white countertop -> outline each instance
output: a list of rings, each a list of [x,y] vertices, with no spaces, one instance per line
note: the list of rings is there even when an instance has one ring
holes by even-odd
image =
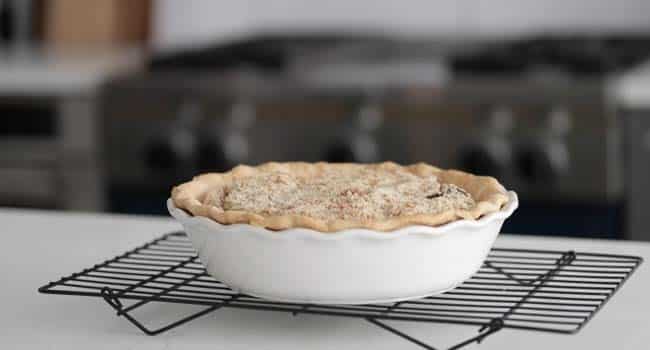
[[[114,75],[133,71],[141,67],[143,61],[141,51],[135,48],[109,49],[98,51],[59,52],[43,49],[28,48],[21,50],[8,51],[0,49],[0,94],[4,95],[49,96],[58,96],[76,94],[91,94],[109,78]]]
[[[7,349],[247,349],[255,348],[274,349],[419,349],[415,345],[359,319],[304,315],[294,317],[286,313],[228,309],[220,310],[166,333],[153,337],[146,336],[125,320],[118,317],[102,299],[38,294],[37,287],[130,249],[165,232],[180,229],[179,225],[169,219],[150,217],[116,216],[0,209],[3,242],[0,246],[0,275],[3,279],[0,289],[0,348]],[[645,349],[650,343],[650,247],[650,243],[566,239],[501,235],[496,244],[501,247],[590,251],[644,256],[646,261],[603,309],[577,335],[561,335],[504,329],[489,337],[481,344],[467,347],[474,349]],[[475,334],[478,327],[452,325],[400,322],[389,322],[401,330],[438,348],[448,347]],[[188,306],[176,305],[148,309],[135,315],[150,320],[173,320],[174,315],[187,310]]]

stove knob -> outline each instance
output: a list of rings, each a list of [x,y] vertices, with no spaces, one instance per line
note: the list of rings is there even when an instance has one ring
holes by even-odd
[[[565,145],[559,142],[530,144],[519,147],[516,152],[515,157],[515,167],[518,176],[530,185],[546,184],[551,185],[557,181],[568,168],[568,152]]]
[[[363,133],[361,133],[347,140],[340,141],[330,146],[327,150],[325,156],[325,161],[334,163],[349,162],[370,163],[380,161],[379,150],[379,146],[375,139],[370,135]]]
[[[179,162],[179,158],[172,146],[166,141],[161,139],[159,140],[152,141],[145,151],[145,162],[148,168],[155,170],[159,170],[164,171],[174,169]]]
[[[493,176],[493,177],[502,178],[506,172],[510,163],[511,153],[510,148],[505,139],[499,138],[493,138],[482,142],[466,146],[461,152],[459,161],[462,169],[475,174]]]
[[[569,156],[566,144],[564,140],[571,130],[571,115],[569,110],[566,106],[558,105],[550,108],[540,132],[533,138],[528,140],[517,148],[515,155],[515,168],[518,176],[527,183],[532,185],[543,184],[551,184],[557,181],[568,168]]]
[[[343,132],[345,136],[326,150],[325,155],[325,160],[329,162],[356,162],[367,163],[376,162],[380,160],[379,144],[374,136],[377,130],[381,127],[383,120],[383,116],[381,108],[377,101],[371,98],[367,98],[360,106],[356,114],[350,118],[349,123],[350,127]]]
[[[225,134],[220,136],[213,136],[202,141],[199,146],[198,159],[198,165],[201,171],[226,171],[238,164],[245,163],[249,158],[249,142],[244,134],[232,130]]]
[[[145,150],[144,156],[146,165],[152,170],[163,171],[179,170],[180,171],[189,171],[192,167],[197,147],[197,139],[195,131],[198,123],[201,117],[201,110],[199,104],[194,101],[189,101],[181,105],[175,119],[172,122],[158,137],[152,140]]]
[[[502,170],[498,162],[491,154],[481,147],[475,146],[471,146],[462,152],[460,162],[462,169],[475,174],[493,176],[498,178]]]
[[[487,115],[480,113],[476,115],[481,117],[481,131],[476,137],[478,141],[469,144],[461,149],[459,162],[461,167],[465,170],[472,173],[502,178],[509,168],[511,160],[511,148],[508,141],[509,135],[514,125],[513,111],[511,107],[506,105],[495,105],[487,109]]]
[[[146,149],[145,154],[145,162],[148,167],[153,170],[164,171],[170,171],[176,169],[186,168],[191,165],[195,150],[196,142],[195,138],[192,132],[188,130],[178,130],[170,135],[153,140]]]
[[[198,167],[201,172],[223,172],[228,170],[234,166],[227,158],[223,147],[218,141],[214,140],[203,141],[199,144],[197,158]]]
[[[343,143],[339,143],[333,145],[328,148],[325,154],[325,161],[333,163],[345,163],[356,162],[356,156],[354,153],[354,151],[350,145]]]
[[[564,106],[559,105],[551,108],[548,113],[545,121],[545,125],[544,129],[549,136],[553,137],[560,138],[564,137],[570,133],[572,126],[571,114],[568,108]]]
[[[198,158],[198,166],[203,171],[224,171],[229,169],[238,164],[246,162],[250,157],[249,141],[246,135],[248,130],[253,126],[255,119],[255,107],[251,102],[245,101],[239,101],[232,104],[228,113],[225,118],[216,118],[209,121],[202,131],[202,140],[199,147]]]

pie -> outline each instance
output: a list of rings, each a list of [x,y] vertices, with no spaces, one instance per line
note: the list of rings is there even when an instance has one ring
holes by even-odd
[[[309,163],[299,162],[279,163],[274,162],[255,166],[240,165],[225,173],[210,173],[197,176],[191,181],[172,188],[172,199],[175,206],[188,211],[193,215],[211,218],[221,224],[248,224],[275,230],[280,230],[299,227],[311,229],[325,233],[354,228],[362,228],[380,231],[390,231],[412,225],[438,226],[453,221],[463,219],[475,220],[488,213],[498,211],[509,200],[505,189],[494,178],[474,175],[456,170],[443,170],[424,163],[404,166],[389,162],[375,164],[331,163]]]

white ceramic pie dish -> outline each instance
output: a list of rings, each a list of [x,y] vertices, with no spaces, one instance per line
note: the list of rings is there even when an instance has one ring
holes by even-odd
[[[515,192],[510,191],[508,203],[498,212],[490,213],[477,220],[460,220],[436,227],[413,225],[390,232],[379,232],[366,229],[349,229],[333,233],[322,233],[309,229],[297,228],[275,231],[247,224],[222,225],[209,218],[190,215],[183,210],[176,208],[171,199],[166,202],[171,215],[181,222],[208,273],[239,292],[271,300],[320,304],[361,304],[391,302],[423,297],[444,292],[455,287],[470,277],[479,269],[490,250],[504,222],[518,206],[518,200]]]

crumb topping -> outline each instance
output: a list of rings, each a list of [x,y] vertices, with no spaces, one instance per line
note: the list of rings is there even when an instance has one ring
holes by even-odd
[[[470,209],[477,205],[470,194],[456,185],[439,182],[435,175],[422,177],[401,169],[381,169],[361,167],[353,169],[344,169],[332,168],[316,176],[301,176],[285,172],[269,172],[236,178],[227,186],[218,188],[206,194],[204,202],[221,210],[237,210],[272,216],[279,215],[300,215],[324,220],[343,219],[372,220],[388,219],[392,217],[422,214],[435,214],[455,209]]]

